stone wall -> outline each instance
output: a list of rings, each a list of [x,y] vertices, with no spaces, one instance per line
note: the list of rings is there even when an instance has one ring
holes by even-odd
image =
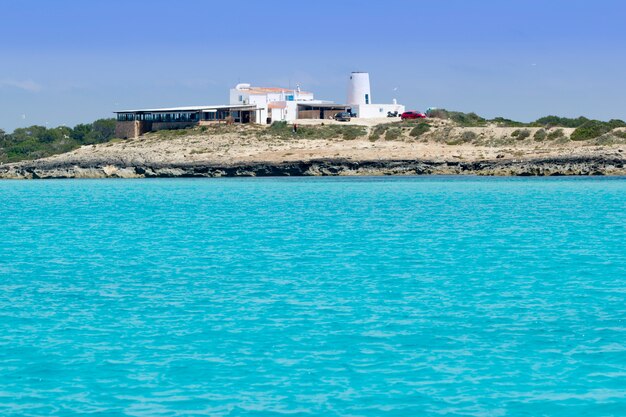
[[[117,121],[115,129],[115,137],[123,139],[134,138],[138,137],[138,121]]]
[[[160,122],[138,121],[118,121],[116,124],[115,135],[117,138],[128,139],[136,138],[148,132],[163,130],[172,130],[181,129],[194,126],[198,124],[198,122]]]

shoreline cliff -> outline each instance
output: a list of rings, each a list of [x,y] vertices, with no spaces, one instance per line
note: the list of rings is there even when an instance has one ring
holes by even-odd
[[[0,178],[9,179],[58,179],[81,178],[191,178],[297,176],[371,176],[464,175],[499,176],[626,176],[626,159],[603,157],[563,157],[525,160],[489,160],[465,162],[455,161],[401,160],[360,161],[341,159],[294,161],[278,163],[268,162],[258,162],[227,165],[196,163],[163,164],[157,163],[135,165],[121,164],[110,161],[88,165],[48,161],[37,161],[0,167]]]
[[[296,136],[289,131],[276,131],[272,128],[253,126],[221,126],[214,129],[195,129],[152,133],[133,140],[116,140],[95,145],[86,145],[72,151],[41,159],[0,165],[0,179],[106,178],[239,177],[286,176],[356,176],[425,175],[535,176],[596,175],[626,176],[626,133],[620,130],[590,141],[577,141],[570,139],[573,129],[526,128],[522,130],[495,126],[477,127],[460,127],[446,121],[432,121],[425,130],[423,125],[392,124],[368,126],[302,126]]]

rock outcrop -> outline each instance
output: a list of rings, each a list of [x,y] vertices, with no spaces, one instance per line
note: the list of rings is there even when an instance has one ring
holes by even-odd
[[[591,157],[568,157],[516,160],[499,158],[494,160],[475,161],[469,162],[459,161],[405,160],[376,160],[326,159],[280,162],[259,162],[219,165],[221,164],[196,162],[184,163],[123,163],[119,160],[62,161],[42,160],[11,164],[0,166],[0,178],[9,179],[97,178],[161,178],[184,177],[255,177],[278,176],[372,176],[395,175],[463,175],[506,176],[626,175],[626,158],[590,156]]]

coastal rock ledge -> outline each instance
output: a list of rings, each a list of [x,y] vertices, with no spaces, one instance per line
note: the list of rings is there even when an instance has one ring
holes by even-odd
[[[40,160],[0,166],[0,178],[9,179],[108,178],[241,177],[293,176],[324,176],[447,175],[518,176],[571,176],[610,175],[615,176],[626,175],[626,158],[591,156],[589,157],[565,157],[540,159],[508,160],[503,159],[466,162],[460,161],[404,160],[375,160],[359,161],[347,159],[332,159],[280,162],[257,162],[225,165],[198,162],[169,164],[153,163],[145,163],[135,164],[118,161],[56,161]]]

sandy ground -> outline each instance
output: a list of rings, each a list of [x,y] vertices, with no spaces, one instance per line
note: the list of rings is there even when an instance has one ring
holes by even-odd
[[[510,137],[515,128],[486,127],[482,128],[456,128],[442,122],[434,130],[418,140],[409,136],[407,131],[397,140],[379,139],[375,141],[369,140],[367,136],[353,140],[333,139],[305,139],[294,136],[282,139],[268,135],[265,127],[230,126],[218,131],[161,132],[149,134],[138,139],[82,147],[72,152],[51,157],[46,160],[70,163],[98,163],[102,161],[118,161],[124,164],[203,162],[214,164],[235,164],[255,162],[267,162],[274,163],[323,159],[343,159],[363,161],[379,160],[411,160],[422,159],[436,161],[522,160],[540,158],[571,156],[624,156],[625,144],[597,146],[584,142],[560,141],[537,142],[530,138],[523,141],[516,141]],[[450,145],[436,138],[445,129],[450,138],[458,137],[468,131],[473,132],[482,144],[462,144]],[[367,121],[370,130],[375,121]],[[564,129],[566,135],[571,134],[571,130]],[[532,134],[538,129],[530,129]]]

